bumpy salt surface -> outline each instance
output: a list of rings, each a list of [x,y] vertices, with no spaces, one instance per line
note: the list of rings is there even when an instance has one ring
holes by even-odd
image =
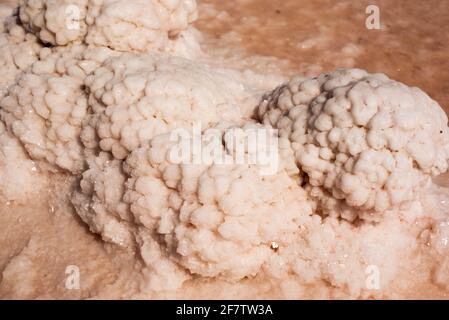
[[[28,21],[43,8],[27,7],[25,30],[10,19],[1,40],[2,69],[9,73],[1,84],[3,122],[0,128],[0,176],[1,182],[0,231],[0,298],[371,298],[446,297],[449,290],[449,190],[425,180],[412,199],[384,211],[380,219],[343,219],[338,215],[318,215],[314,202],[298,184],[298,180],[283,171],[274,176],[259,177],[257,167],[204,165],[197,167],[169,164],[162,156],[169,146],[164,135],[173,126],[188,126],[195,111],[217,103],[203,125],[221,129],[231,126],[255,125],[250,118],[262,95],[286,80],[291,64],[286,60],[253,55],[237,48],[239,34],[230,32],[220,42],[206,34],[202,40],[203,53],[196,44],[196,32],[187,26],[195,17],[192,1],[181,1],[175,21],[165,23],[167,16],[161,14],[158,26],[145,25],[156,35],[142,43],[120,40],[120,34],[110,39],[98,36],[119,16],[111,8],[96,26],[87,17],[82,34],[56,34],[51,19],[44,25]],[[337,66],[353,67],[364,49],[350,42],[339,51],[323,50]],[[301,41],[302,48],[315,48],[331,41],[330,29],[323,28],[312,40]],[[200,12],[205,20],[218,16],[216,23],[226,23],[232,18],[209,5],[200,5]],[[307,62],[299,67],[299,72],[311,75],[321,72],[324,66]],[[260,26],[256,15],[241,22],[242,29]],[[167,57],[165,53],[148,56],[147,50],[167,51],[182,57]],[[49,48],[42,46],[38,39],[63,46]],[[79,272],[79,290],[69,280]],[[192,111],[184,116],[178,109],[187,104]],[[109,41],[109,48],[85,47],[89,44],[99,46]],[[170,112],[163,112],[164,105],[170,106]],[[166,95],[166,87],[176,99]],[[250,1],[242,1],[242,6],[248,7]],[[7,17],[10,9],[1,7]],[[71,41],[80,43],[64,47]],[[148,12],[155,9],[145,5]],[[84,6],[90,1],[79,1]]]

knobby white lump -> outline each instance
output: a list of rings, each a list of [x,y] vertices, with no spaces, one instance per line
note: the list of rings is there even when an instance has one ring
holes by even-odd
[[[372,74],[356,69],[345,69],[311,78],[296,78],[267,95],[257,111],[262,123],[279,128],[282,152],[286,157],[285,165],[300,183],[305,183],[311,195],[319,200],[325,212],[331,215],[339,215],[351,221],[368,210],[379,212],[413,199],[426,178],[447,171],[449,155],[449,132],[446,115],[439,105],[418,88],[411,88],[390,79],[382,74]]]
[[[275,253],[271,247],[272,242],[283,243],[284,238],[295,232],[303,217],[312,213],[305,194],[283,171],[277,175],[261,176],[257,165],[225,165],[215,164],[205,165],[173,164],[170,160],[169,135],[154,138],[148,147],[139,149],[132,153],[125,163],[125,170],[130,176],[124,198],[130,205],[130,209],[136,221],[144,226],[146,231],[156,239],[160,238],[166,246],[174,252],[175,259],[191,273],[207,277],[221,276],[231,280],[236,280],[249,276],[255,276],[266,261]],[[228,147],[225,141],[223,152]]]
[[[100,1],[76,0],[75,1],[69,0],[22,0],[19,2],[18,15],[23,26],[30,32],[36,34],[39,39],[44,43],[56,45],[66,45],[77,40],[83,40],[87,32],[87,19],[91,20],[94,17],[87,17],[87,10],[89,4],[92,11],[97,12]],[[73,24],[73,28],[68,27],[69,22]]]
[[[440,205],[424,205],[425,195],[434,189],[429,178],[447,171],[449,155],[449,130],[446,116],[441,107],[420,90],[394,81],[381,74],[372,74],[356,69],[344,69],[312,78],[297,77],[262,96],[259,90],[281,78],[209,66],[198,56],[200,49],[191,24],[197,17],[196,1],[190,0],[131,1],[111,0],[23,0],[4,22],[0,42],[0,197],[8,203],[26,203],[41,191],[47,192],[46,185],[50,177],[69,176],[78,182],[70,197],[76,213],[90,229],[117,250],[129,252],[140,266],[141,290],[147,292],[176,290],[199,279],[219,279],[234,283],[257,278],[277,282],[287,295],[298,289],[327,284],[329,291],[338,289],[353,297],[370,296],[365,287],[366,268],[373,264],[382,272],[381,285],[384,289],[394,280],[403,261],[408,261],[423,240],[440,263],[433,274],[434,282],[443,286],[448,283],[447,236],[447,217],[425,210],[444,211]],[[235,156],[235,147],[225,134],[229,129],[278,129],[280,165],[272,175],[262,175],[262,164],[178,163],[170,157],[184,142],[171,139],[176,129],[192,130],[196,125],[201,129],[200,145],[209,144],[211,135],[217,135],[217,152]],[[428,219],[425,232],[417,231],[414,221],[419,218]],[[77,7],[76,17],[67,22],[67,14],[72,14]],[[246,146],[246,155],[255,146]],[[67,23],[80,26],[69,29]]]
[[[151,55],[124,54],[119,57],[110,59],[84,81],[90,93],[89,99],[93,113],[83,131],[82,140],[87,148],[96,148],[98,139],[101,150],[110,152],[118,159],[125,159],[129,152],[143,145],[155,136],[176,128],[188,128],[198,124],[204,129],[223,121],[241,121],[242,115],[238,102],[244,94],[244,86],[230,75],[181,58]]]
[[[125,187],[126,176],[124,175],[122,167],[122,162],[113,158],[110,154],[103,152],[96,156],[88,157],[88,169],[82,174],[82,178],[80,182],[80,192],[75,192],[72,201],[76,208],[78,214],[84,222],[88,224],[92,232],[101,234],[104,240],[125,247],[132,248],[134,245],[127,224],[132,221],[127,204],[122,200]]]
[[[12,85],[5,96],[0,102],[1,110],[0,115],[7,126],[22,143],[27,151],[33,159],[44,161],[43,165],[49,169],[62,169],[77,173],[84,169],[84,152],[80,137],[81,128],[88,111],[87,96],[84,89],[84,82],[86,75],[92,72],[111,53],[106,49],[88,49],[81,45],[75,45],[69,48],[51,50],[47,48],[42,49],[40,53],[40,60],[34,63],[29,70],[18,77],[16,84]]]
[[[14,17],[7,17],[2,26],[5,30],[0,35],[0,69],[2,75],[0,79],[0,98],[5,94],[9,86],[14,83],[17,77],[31,65],[38,60],[40,51],[42,47],[34,34],[26,33],[22,26],[17,24]]]
[[[196,44],[188,42],[194,39],[188,27],[197,17],[197,10],[195,0],[160,0],[156,1],[138,0],[131,1],[123,0],[104,0],[95,21],[90,29],[86,39],[87,43],[106,46],[121,51],[129,51],[170,50],[180,42],[184,44],[186,52],[190,50],[195,50]]]
[[[163,134],[152,139],[148,146],[134,150],[121,167],[117,160],[112,160],[104,153],[93,159],[89,169],[83,176],[81,183],[81,192],[75,195],[74,202],[84,220],[89,221],[92,229],[100,233],[104,239],[125,247],[132,248],[137,244],[140,254],[149,267],[156,268],[148,257],[152,257],[156,244],[171,253],[168,258],[192,273],[207,277],[222,277],[229,280],[236,280],[249,276],[255,276],[275,252],[272,247],[273,242],[286,246],[286,240],[312,212],[305,193],[284,172],[274,175],[262,176],[258,165],[197,164],[176,164],[170,157],[170,152],[178,146],[169,134]],[[232,148],[224,138],[225,144],[218,148],[224,154],[232,154]],[[202,144],[206,146],[210,132],[206,131]],[[216,137],[220,142],[224,136],[220,134]]]
[[[186,54],[192,54],[198,49],[195,43],[195,38],[188,26],[197,19],[197,9],[195,0],[131,0],[21,0],[19,10],[19,18],[25,28],[29,31],[37,35],[42,42],[62,46],[74,43],[84,43],[100,46],[104,46],[121,51],[175,51],[179,49]]]

